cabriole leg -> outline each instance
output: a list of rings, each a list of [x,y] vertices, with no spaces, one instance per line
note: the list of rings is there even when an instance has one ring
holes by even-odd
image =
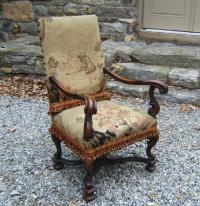
[[[94,174],[94,161],[91,159],[87,159],[84,161],[84,165],[86,173],[84,178],[84,182],[83,197],[87,202],[89,202],[95,199],[96,197],[95,193],[96,191],[96,190],[93,185],[92,183],[92,179]]]
[[[52,160],[53,158],[53,165],[54,169],[58,170],[62,170],[64,167],[64,165],[61,160],[62,152],[61,146],[61,142],[55,135],[51,135],[53,141],[56,147],[56,150],[55,155],[54,153]]]
[[[159,134],[157,134],[157,135],[149,137],[147,141],[147,147],[146,152],[149,162],[146,166],[145,169],[150,172],[153,172],[156,168],[155,163],[156,165],[156,157],[153,153],[152,155],[152,150],[151,152],[152,149],[156,144],[159,138]]]

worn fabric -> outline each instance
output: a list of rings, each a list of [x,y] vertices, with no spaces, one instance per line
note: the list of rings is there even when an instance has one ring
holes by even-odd
[[[141,110],[130,108],[126,106],[118,104],[108,100],[104,100],[106,101],[97,102],[97,111],[98,109],[97,115],[93,115],[93,119],[94,137],[89,141],[83,140],[84,122],[85,115],[84,114],[84,106],[80,106],[68,109],[60,113],[53,117],[53,124],[64,134],[73,138],[78,143],[83,146],[87,149],[95,148],[99,146],[118,139],[131,134],[138,134],[145,130],[150,128],[156,125],[156,120],[145,112]]]
[[[63,85],[70,91],[79,94],[95,94],[99,92],[104,89],[105,85],[105,81],[103,71],[104,61],[103,54],[101,50],[101,45],[98,22],[96,15],[90,15],[86,16],[75,16],[53,17],[40,18],[40,35],[41,39],[45,65],[45,69],[48,76],[55,76],[58,81]]]

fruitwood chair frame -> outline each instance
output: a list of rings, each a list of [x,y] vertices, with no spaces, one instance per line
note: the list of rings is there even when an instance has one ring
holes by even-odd
[[[84,179],[83,197],[88,202],[94,200],[96,191],[92,182],[92,178],[100,169],[103,164],[112,164],[129,162],[133,161],[146,163],[146,169],[151,172],[155,170],[156,159],[151,150],[157,142],[159,138],[159,132],[157,129],[156,115],[160,112],[160,107],[154,96],[155,89],[159,89],[161,94],[166,94],[168,91],[168,86],[160,81],[148,81],[132,80],[118,76],[107,68],[104,68],[104,61],[103,54],[101,50],[101,42],[99,30],[98,20],[95,15],[88,15],[84,16],[46,17],[40,19],[40,35],[44,57],[45,68],[48,80],[47,83],[50,107],[49,112],[52,118],[52,124],[49,130],[53,141],[56,147],[56,151],[53,157],[53,165],[56,170],[64,169],[64,165],[83,165],[86,172]],[[149,97],[150,99],[148,113],[135,109],[131,109],[125,106],[108,101],[102,101],[111,99],[111,95],[106,89],[105,76],[109,76],[115,80],[130,85],[149,85]],[[126,157],[116,157],[108,158],[108,154],[113,151],[118,150],[142,140],[147,140],[146,157],[141,157],[134,155]],[[62,157],[61,143],[63,143],[81,158],[78,160],[67,160]],[[93,128],[93,121],[96,126]],[[99,107],[99,115],[97,113]],[[96,113],[98,115],[93,118]]]
[[[159,138],[159,132],[155,130],[141,136],[135,137],[133,141],[127,144],[133,143],[139,140],[147,139],[147,144],[146,153],[147,157],[140,157],[135,155],[127,157],[108,158],[106,155],[109,151],[96,156],[100,158],[97,158],[86,154],[78,148],[74,148],[72,144],[65,139],[67,138],[62,138],[63,134],[59,133],[52,128],[50,130],[52,138],[57,150],[53,157],[54,169],[59,170],[64,169],[64,165],[79,165],[83,164],[86,172],[84,179],[84,198],[87,202],[91,201],[95,199],[95,189],[92,183],[92,179],[95,174],[99,171],[102,165],[107,164],[119,164],[134,161],[138,162],[142,162],[146,164],[146,170],[152,173],[155,169],[156,160],[155,155],[153,155],[151,151],[157,142]],[[85,104],[85,108],[84,110],[85,114],[84,129],[84,139],[89,139],[93,138],[93,128],[92,115],[96,114],[98,109],[97,104],[95,99],[101,100],[101,94],[95,96],[91,95],[80,95],[73,93],[69,92],[66,88],[57,81],[55,77],[49,77],[49,82],[51,86],[48,89],[49,97],[51,105],[50,108],[50,114],[55,115],[55,105],[60,103],[61,98],[68,99],[67,103],[63,106],[57,108],[59,112],[65,109],[78,105]],[[115,80],[130,85],[149,85],[149,96],[150,100],[149,105],[148,114],[155,118],[158,113],[159,113],[160,109],[159,103],[156,100],[154,93],[155,89],[159,89],[160,94],[166,94],[168,91],[168,86],[160,81],[148,81],[132,80],[118,76],[105,67],[104,70],[104,74],[108,75]],[[61,142],[65,143],[67,147],[69,147],[79,153],[81,160],[69,160],[62,158]],[[110,97],[106,92],[103,96],[108,95],[108,99]]]

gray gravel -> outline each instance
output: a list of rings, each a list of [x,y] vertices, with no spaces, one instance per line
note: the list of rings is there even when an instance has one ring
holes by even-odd
[[[84,173],[83,167],[69,167],[60,172],[53,170],[51,158],[54,151],[54,147],[51,141],[50,136],[47,130],[50,125],[50,119],[47,114],[48,106],[47,102],[35,100],[24,100],[6,96],[0,96],[0,205],[11,206],[15,205],[19,206],[30,205],[39,206],[86,205],[82,199],[82,180]],[[185,206],[200,206],[200,157],[200,110],[185,112],[179,112],[180,105],[173,104],[171,105],[162,103],[161,112],[158,119],[161,133],[161,138],[156,148],[157,157],[159,161],[157,165],[157,169],[152,175],[145,171],[143,163],[128,163],[123,165],[109,166],[104,167],[94,180],[98,190],[98,198],[88,205],[124,206],[152,206],[156,205]],[[119,152],[121,154],[130,154],[135,148],[140,154],[144,149],[144,143],[141,143]],[[121,101],[125,104],[139,106],[134,99],[129,98]],[[64,156],[73,157],[73,154],[66,148]],[[141,107],[146,108],[148,104],[142,103]]]

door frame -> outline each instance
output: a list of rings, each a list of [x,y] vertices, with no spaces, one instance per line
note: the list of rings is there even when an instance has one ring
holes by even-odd
[[[173,31],[166,30],[150,29],[144,29],[143,26],[144,5],[144,0],[136,0],[136,6],[138,14],[137,17],[137,26],[136,28],[139,39],[154,41],[162,41],[173,42],[181,44],[198,45],[200,45],[200,33],[189,32]],[[193,0],[192,0],[193,2],[195,1]]]

